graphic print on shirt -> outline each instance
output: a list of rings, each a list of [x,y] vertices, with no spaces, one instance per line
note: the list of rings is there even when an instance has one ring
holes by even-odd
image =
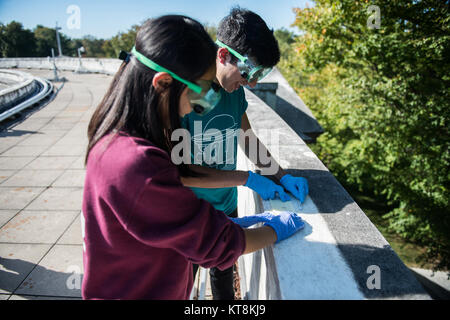
[[[237,136],[239,125],[235,120],[234,117],[228,114],[221,114],[215,116],[209,120],[203,128],[201,121],[194,121],[194,134],[192,138],[193,146],[193,162],[196,164],[205,164],[211,168],[222,169],[234,169],[235,163],[235,150],[237,143]],[[216,128],[224,128],[221,130]]]

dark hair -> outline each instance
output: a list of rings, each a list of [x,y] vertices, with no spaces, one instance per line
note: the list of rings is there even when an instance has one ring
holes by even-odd
[[[132,135],[149,140],[156,146],[170,153],[174,145],[170,139],[173,131],[181,127],[179,112],[179,103],[180,97],[186,85],[174,79],[171,83],[169,93],[159,92],[152,85],[153,76],[157,73],[138,61],[135,56],[130,56],[129,62],[123,62],[118,71],[115,75],[109,88],[93,115],[88,126],[88,137],[89,141],[85,160],[86,164],[89,153],[93,146],[104,136],[113,132],[124,131]],[[140,28],[136,37],[135,46],[137,51],[161,66],[175,73],[188,81],[195,81],[206,72],[215,62],[217,47],[200,23],[186,16],[174,15],[169,15],[147,20]],[[166,129],[161,114],[161,110],[159,106],[162,101],[167,102],[170,127]],[[184,163],[178,166],[182,175],[193,175]]]
[[[269,29],[263,19],[258,15],[251,11],[237,7],[230,10],[230,14],[222,19],[218,27],[217,34],[217,39],[243,55],[246,55],[256,60],[255,63],[265,67],[273,67],[280,61],[280,53],[277,41],[273,34],[273,30]]]

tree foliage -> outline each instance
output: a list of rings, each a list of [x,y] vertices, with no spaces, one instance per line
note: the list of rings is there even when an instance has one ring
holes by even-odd
[[[33,31],[36,44],[34,48],[34,56],[40,57],[44,57],[51,56],[51,51],[53,47],[55,56],[59,54],[58,51],[56,32],[54,28],[45,27],[41,25],[37,25]],[[70,50],[71,52],[70,43],[70,39],[62,33],[59,33],[60,40],[62,52],[67,55]]]
[[[370,20],[373,14],[369,9],[371,2],[350,0],[317,0],[313,8],[295,9],[296,19],[294,24],[303,34],[286,38],[293,43],[284,52],[279,66],[289,81],[313,111],[326,131],[313,148],[328,167],[340,180],[380,197],[396,208],[386,215],[390,222],[390,227],[401,235],[428,247],[427,258],[435,261],[435,268],[450,269],[450,213],[449,209],[450,115],[450,18],[448,1],[380,0],[376,2],[381,14],[379,28],[371,28]]]
[[[24,29],[22,24],[18,22],[13,21],[7,25],[3,25],[0,21],[0,57],[46,57],[51,55],[51,49],[53,48],[56,56],[58,54],[56,32],[55,28],[49,28],[39,25],[33,30]],[[85,57],[110,58],[117,58],[121,50],[130,51],[134,44],[139,26],[134,24],[130,29],[125,32],[120,32],[109,39],[98,39],[93,36],[88,35],[77,39],[71,39],[60,32],[60,38],[63,55],[68,56],[77,57],[79,48],[84,46],[85,52],[81,54]],[[217,27],[212,24],[205,24],[204,27],[214,41],[216,38]]]
[[[126,51],[130,51],[135,43],[136,36],[138,29],[139,25],[133,25],[129,31],[125,33],[120,32],[120,33],[108,40],[104,43],[102,48],[104,53],[104,56],[112,58],[117,58],[121,50]]]
[[[203,25],[205,26],[204,27],[207,32],[211,38],[211,40],[212,38],[215,42],[217,38],[217,26],[213,24],[207,23]]]
[[[22,24],[13,20],[12,22],[7,25],[0,24],[0,53],[2,57],[19,57],[24,55],[27,56],[34,56],[35,52],[33,48],[37,45],[32,31],[24,29]]]
[[[24,29],[22,23],[13,21],[6,25],[0,23],[0,53],[1,57],[44,57],[51,56],[52,48],[57,56],[58,54],[56,31],[54,28],[50,28],[38,25],[32,30]],[[78,57],[78,48],[84,47],[85,51],[83,57],[100,57],[117,58],[120,50],[130,51],[134,44],[138,27],[137,25],[133,25],[127,32],[121,32],[110,39],[98,39],[89,35],[79,39],[71,39],[61,32],[59,32],[62,51],[64,56]]]

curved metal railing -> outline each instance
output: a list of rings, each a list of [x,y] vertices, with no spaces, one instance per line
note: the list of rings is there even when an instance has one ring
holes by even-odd
[[[46,80],[23,72],[8,70],[0,70],[0,74],[7,75],[7,77],[15,77],[19,80],[17,84],[0,91],[0,100],[9,104],[4,111],[0,113],[0,122],[18,113],[25,109],[38,103],[53,93],[53,84]]]

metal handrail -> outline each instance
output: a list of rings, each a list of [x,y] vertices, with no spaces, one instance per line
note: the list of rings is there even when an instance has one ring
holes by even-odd
[[[41,78],[33,77],[33,81],[37,81],[42,87],[42,90],[37,94],[8,110],[0,114],[0,121],[2,121],[27,108],[37,103],[48,96],[53,90],[53,84]]]

